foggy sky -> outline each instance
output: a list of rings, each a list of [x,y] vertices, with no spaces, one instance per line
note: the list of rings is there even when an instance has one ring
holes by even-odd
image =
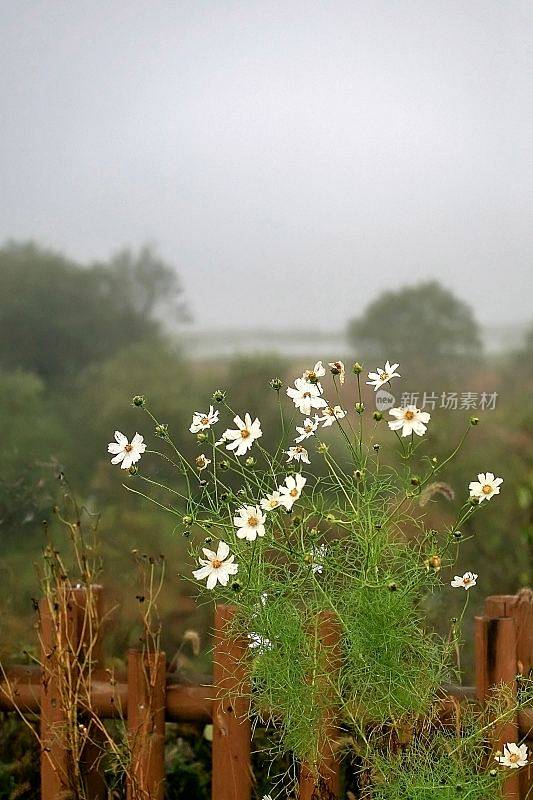
[[[533,202],[532,48],[533,6],[530,2],[459,0],[244,1],[80,0],[73,2],[0,0],[2,43],[0,55],[0,238],[36,239],[82,261],[106,257],[120,247],[152,240],[181,273],[197,325],[338,327],[383,289],[435,276],[473,305],[482,322],[531,319],[531,238]]]

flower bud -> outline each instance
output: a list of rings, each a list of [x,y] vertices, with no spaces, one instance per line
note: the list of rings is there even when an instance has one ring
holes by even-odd
[[[235,593],[239,593],[242,590],[242,586],[240,582],[236,580],[231,584],[231,588]]]
[[[496,769],[492,768],[489,772],[490,777],[496,777],[497,775],[498,774]]]
[[[468,501],[471,506],[475,506],[479,505],[479,498],[475,496],[470,496]]]
[[[157,424],[155,428],[155,435],[161,438],[166,438],[168,435],[168,425],[166,424]]]
[[[202,443],[207,441],[208,439],[208,435],[205,431],[201,431],[196,434],[197,441],[201,442]]]
[[[394,582],[390,582],[388,585],[388,587],[389,591],[393,592],[397,590],[397,584]]]
[[[203,479],[202,478],[199,482],[199,486],[203,488],[206,486],[207,486],[207,480]]]
[[[411,485],[415,486],[419,486],[421,481],[420,482],[420,478],[417,476],[413,476],[410,481]]]
[[[225,471],[226,471],[230,468],[230,464],[229,461],[224,459],[218,464],[220,470]]]
[[[225,492],[220,494],[220,501],[224,503],[227,502],[228,502],[230,496],[229,493]]]
[[[355,480],[358,481],[363,477],[363,471],[359,469],[356,469],[353,474]]]
[[[380,444],[379,443],[375,443],[373,446],[373,448],[375,452],[379,452],[380,448]]]
[[[269,384],[272,389],[278,392],[279,392],[283,385],[283,384],[282,380],[278,377],[270,379],[270,384]]]
[[[132,400],[132,404],[136,407],[144,407],[146,404],[146,399],[144,395],[135,395]]]
[[[255,466],[256,462],[254,457],[252,455],[245,460],[245,464],[247,467],[251,467]]]
[[[132,476],[136,475],[138,472],[138,467],[135,465],[131,465],[128,470],[129,474]]]
[[[373,419],[377,422],[381,421],[383,419],[383,415],[381,411],[374,411],[373,414]]]
[[[220,389],[218,389],[212,394],[213,399],[217,402],[222,402],[225,400],[226,396],[226,392]]]
[[[211,536],[207,536],[206,538],[205,536],[204,543],[207,545],[211,544],[212,542],[213,541]]]
[[[470,423],[473,427],[474,426],[478,425],[479,421],[479,418],[478,418],[474,416],[470,417]]]
[[[193,519],[190,515],[186,515],[182,517],[182,522],[183,524],[188,526],[192,525],[193,521]]]
[[[462,532],[458,530],[454,530],[452,535],[455,540],[460,540],[462,537]]]
[[[361,414],[365,411],[364,403],[360,402],[356,402],[354,408],[355,406],[355,409],[356,413]]]
[[[295,527],[301,524],[302,520],[303,519],[299,516],[294,516],[292,520],[292,523]]]
[[[353,365],[352,369],[354,374],[359,375],[363,370],[363,369],[362,365],[358,362],[357,362]]]
[[[330,513],[326,515],[326,521],[333,523],[335,522],[335,516],[332,514]]]
[[[328,453],[329,449],[329,444],[328,446],[325,442],[321,442],[318,446],[317,448],[317,452],[324,454]]]

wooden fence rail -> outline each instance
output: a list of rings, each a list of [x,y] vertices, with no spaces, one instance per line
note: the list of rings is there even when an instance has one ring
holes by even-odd
[[[91,683],[90,701],[93,711],[102,719],[122,718],[126,720],[133,764],[128,790],[128,800],[164,800],[164,749],[165,721],[195,721],[213,724],[212,761],[212,800],[250,800],[252,793],[252,776],[250,762],[251,732],[246,703],[242,698],[246,677],[242,669],[242,657],[247,651],[247,642],[233,639],[227,633],[235,610],[231,606],[218,605],[215,612],[214,669],[212,682],[200,686],[177,683],[167,673],[164,653],[146,655],[136,649],[129,652],[126,679],[112,680],[104,676],[102,650],[97,646]],[[60,695],[56,660],[58,636],[75,643],[82,634],[78,625],[84,597],[78,591],[59,631],[54,627],[45,605],[41,609],[41,640],[45,667],[16,666],[6,669],[4,681],[0,680],[0,710],[40,714],[41,740],[44,745],[41,761],[41,798],[47,800],[68,797],[65,776],[69,768],[68,753],[54,730],[65,722]],[[487,597],[483,615],[475,619],[476,687],[445,687],[444,693],[451,698],[476,697],[481,704],[489,699],[493,686],[507,684],[511,703],[516,698],[518,674],[533,676],[533,591],[525,589],[517,594]],[[300,794],[301,800],[319,800],[323,787],[327,798],[340,796],[339,765],[332,752],[323,752],[321,776],[317,779],[309,769],[302,768]],[[533,739],[533,710],[523,710],[498,728],[494,749],[506,742]],[[84,752],[81,767],[89,800],[103,800],[107,797],[99,760],[90,752]],[[525,800],[533,795],[533,770],[530,766],[518,775],[511,774],[504,788],[506,800]],[[332,670],[339,669],[338,632],[331,615],[325,614],[318,622],[328,649],[328,659]],[[328,724],[334,727],[334,705]],[[101,610],[101,593],[96,606]]]

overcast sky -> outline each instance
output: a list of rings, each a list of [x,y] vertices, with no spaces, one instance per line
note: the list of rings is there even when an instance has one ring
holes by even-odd
[[[0,238],[34,238],[83,261],[105,257],[121,246],[152,240],[181,273],[198,326],[261,325],[339,327],[383,289],[436,276],[474,306],[482,322],[532,319],[533,139],[533,3],[508,0],[324,0],[320,2],[136,0],[0,1],[2,44],[0,55]]]

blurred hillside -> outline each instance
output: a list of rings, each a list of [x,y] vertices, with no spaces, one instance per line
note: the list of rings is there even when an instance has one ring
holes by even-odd
[[[160,605],[167,653],[174,653],[187,626],[206,632],[209,609],[191,604],[192,585],[177,577],[191,570],[187,558],[188,541],[169,516],[123,489],[124,474],[110,464],[106,446],[117,428],[130,436],[138,429],[152,450],[161,447],[146,416],[130,403],[134,394],[146,394],[158,419],[168,424],[177,443],[191,460],[197,453],[198,444],[188,431],[192,411],[208,408],[213,390],[227,389],[232,408],[260,415],[266,440],[277,434],[277,399],[268,382],[274,374],[288,383],[316,360],[343,357],[349,365],[358,359],[370,370],[401,353],[401,387],[394,391],[413,393],[432,402],[431,436],[425,445],[424,454],[448,454],[473,413],[481,419],[453,471],[444,476],[460,498],[477,472],[491,470],[505,478],[502,494],[465,534],[473,536],[463,548],[459,567],[480,573],[479,591],[472,599],[473,611],[490,592],[512,592],[533,579],[533,410],[529,399],[533,388],[533,334],[520,339],[518,325],[510,339],[498,338],[496,326],[488,333],[480,329],[470,309],[437,284],[426,284],[382,296],[376,302],[388,311],[359,308],[354,297],[354,320],[339,320],[339,332],[325,334],[315,331],[213,331],[200,336],[187,327],[187,287],[182,287],[174,269],[160,260],[153,249],[121,253],[104,263],[80,265],[30,243],[9,243],[0,250],[0,533],[2,549],[1,650],[15,656],[32,643],[32,598],[38,590],[33,566],[49,536],[69,551],[53,507],[61,504],[67,483],[84,504],[101,514],[99,529],[102,581],[108,588],[110,603],[120,606],[109,640],[112,651],[121,655],[138,634],[137,607],[138,576],[133,551],[166,557],[166,576]],[[437,528],[452,518],[448,500],[439,497],[429,507],[430,522]],[[384,423],[377,434],[385,455],[392,455],[394,442]],[[450,591],[445,608],[431,609],[436,618],[453,615],[458,598]],[[159,463],[144,456],[154,478],[176,479]],[[349,376],[341,399],[349,411],[353,408],[353,385]],[[375,395],[367,390],[364,400],[372,411]]]

